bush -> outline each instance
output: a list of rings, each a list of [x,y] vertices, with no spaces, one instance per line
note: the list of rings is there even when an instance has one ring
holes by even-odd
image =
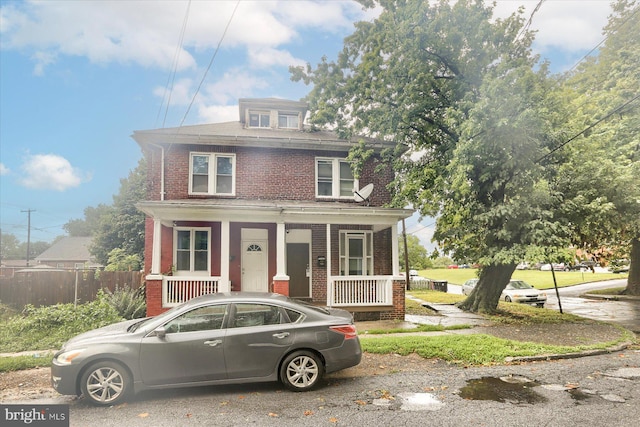
[[[71,303],[43,307],[25,306],[23,312],[5,321],[3,328],[0,328],[0,352],[13,352],[39,350],[57,349],[67,340],[80,333],[121,321],[122,317],[114,307],[106,301],[105,297],[100,297],[92,302],[75,306]]]
[[[144,288],[141,288],[134,290],[127,286],[120,288],[116,287],[116,291],[112,292],[108,289],[99,291],[98,296],[99,300],[101,298],[117,310],[120,316],[128,320],[144,317],[146,316],[146,301],[144,292]]]

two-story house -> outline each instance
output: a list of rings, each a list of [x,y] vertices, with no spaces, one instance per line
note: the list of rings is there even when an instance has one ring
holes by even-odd
[[[346,156],[355,142],[338,138],[334,132],[311,130],[302,124],[308,109],[305,102],[270,99],[240,99],[239,104],[239,121],[139,131],[132,136],[142,149],[148,164],[148,198],[137,206],[147,214],[145,257],[148,315],[155,315],[188,299],[204,293],[234,291],[273,291],[318,304],[346,308],[359,320],[404,319],[404,277],[399,273],[397,223],[413,214],[412,210],[383,207],[392,199],[387,186],[394,176],[390,166],[380,171],[380,151],[393,145],[383,141],[366,139],[367,146],[375,150],[356,180]]]

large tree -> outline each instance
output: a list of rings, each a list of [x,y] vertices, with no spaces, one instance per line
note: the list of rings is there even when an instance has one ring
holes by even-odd
[[[531,71],[536,61],[531,55],[532,34],[525,30],[521,12],[502,20],[492,18],[492,7],[479,0],[442,1],[362,1],[364,6],[379,6],[384,10],[374,22],[358,22],[354,34],[345,39],[344,49],[334,63],[324,58],[316,68],[292,68],[293,78],[315,84],[308,97],[314,123],[333,126],[344,135],[364,134],[398,142],[396,153],[387,153],[394,162],[398,176],[394,183],[395,205],[411,203],[424,215],[439,216],[436,236],[441,245],[460,259],[475,259],[483,263],[479,284],[463,306],[474,311],[494,311],[500,294],[528,243],[557,246],[555,231],[563,231],[550,212],[556,201],[537,161],[553,146],[554,134],[550,133],[542,113],[547,90],[545,69],[535,73]]]
[[[137,166],[126,179],[122,179],[119,193],[113,196],[113,205],[101,212],[97,226],[93,235],[93,243],[90,249],[98,261],[106,265],[108,264],[110,253],[115,249],[120,249],[123,255],[136,256],[140,260],[144,260],[144,234],[145,214],[137,209],[135,205],[146,197],[146,163],[142,158]]]
[[[610,258],[631,257],[631,262],[627,290],[629,294],[640,295],[640,67],[640,8],[637,1],[621,0],[614,4],[613,12],[605,29],[605,40],[597,55],[583,62],[566,76],[560,97],[569,100],[567,120],[577,137],[561,149],[568,154],[561,168],[560,189],[564,197],[563,214],[571,220],[574,245],[591,253],[602,253]]]

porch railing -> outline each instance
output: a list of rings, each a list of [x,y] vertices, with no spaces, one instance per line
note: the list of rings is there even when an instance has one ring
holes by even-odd
[[[393,281],[392,276],[332,276],[329,279],[328,297],[327,306],[382,306],[393,305]]]
[[[163,307],[173,307],[191,299],[202,295],[228,291],[229,286],[222,286],[221,277],[191,277],[169,276],[163,276],[162,291]]]

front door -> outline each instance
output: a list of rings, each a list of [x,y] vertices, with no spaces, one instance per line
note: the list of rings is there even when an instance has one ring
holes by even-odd
[[[245,292],[255,291],[258,292],[267,292],[269,287],[268,272],[268,234],[267,230],[259,229],[242,229],[242,258],[241,262],[242,276],[241,290]]]
[[[290,277],[289,288],[289,294],[291,297],[306,298],[310,297],[310,274],[309,251],[309,243],[287,243],[287,273]]]

